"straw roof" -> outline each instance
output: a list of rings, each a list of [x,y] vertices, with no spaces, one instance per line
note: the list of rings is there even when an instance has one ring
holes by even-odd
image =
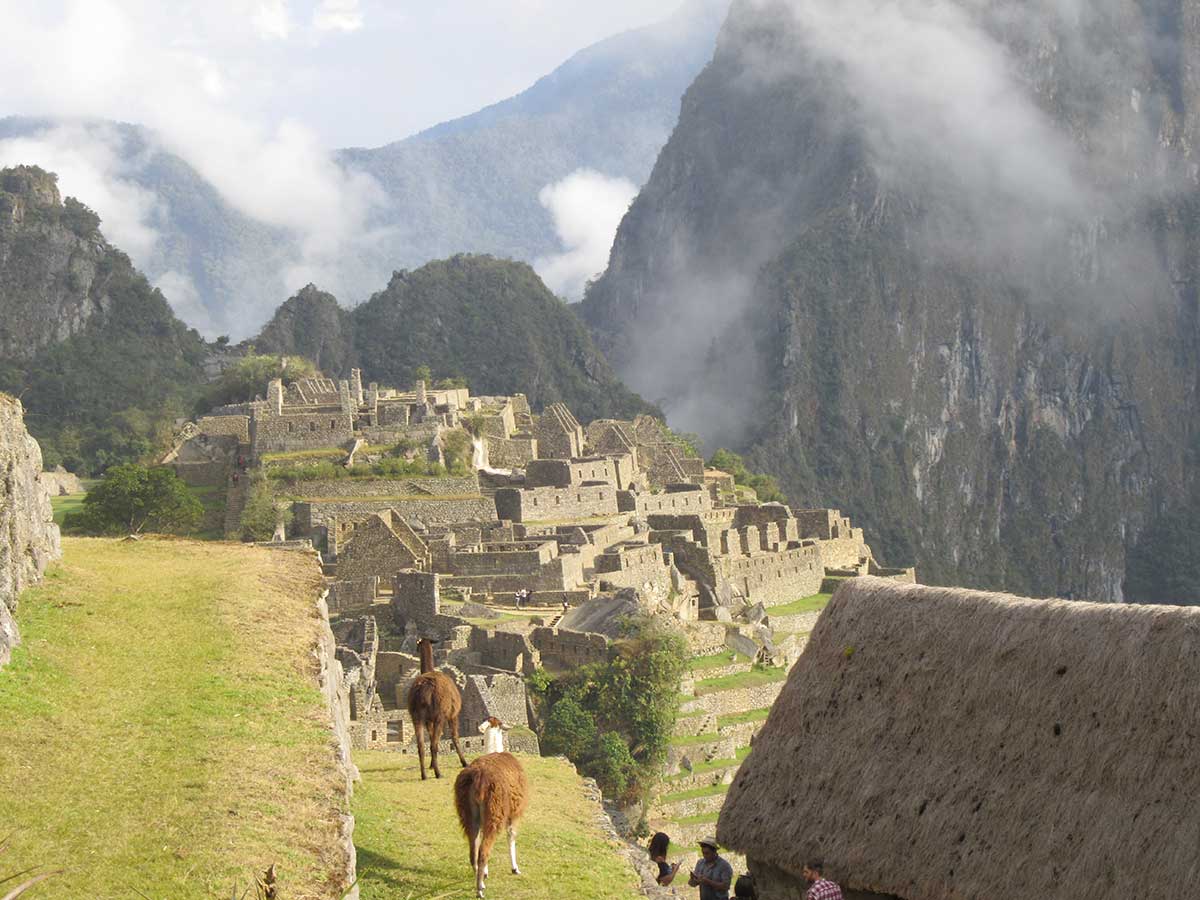
[[[728,793],[717,831],[722,844],[798,876],[806,856],[822,856],[828,873],[852,889],[892,894],[911,900],[1018,897],[1087,898],[1180,898],[1198,895],[1200,874],[1200,609],[1047,601],[858,578],[843,583],[824,612]]]

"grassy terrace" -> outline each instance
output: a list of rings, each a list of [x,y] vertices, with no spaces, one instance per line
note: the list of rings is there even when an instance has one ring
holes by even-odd
[[[714,733],[702,733],[704,734],[676,736],[671,738],[670,744],[676,746],[687,746],[703,744],[721,739],[721,735]]]
[[[760,722],[766,720],[770,712],[770,707],[741,712],[722,715],[717,718],[718,727],[722,727],[753,722]]]
[[[294,499],[307,502],[339,503],[337,502],[355,503],[407,501],[434,501],[477,500],[482,499],[482,495],[477,493],[473,494],[433,495],[416,493],[407,495],[393,495],[385,496],[367,495],[324,497],[303,496],[302,492],[296,493],[290,491],[286,493]]]
[[[354,792],[359,880],[364,900],[467,900],[475,897],[473,876],[467,865],[467,843],[459,827],[453,806],[453,780],[459,770],[458,761],[445,762],[444,779],[421,782],[415,757],[378,752],[359,752],[354,755],[363,779]],[[558,900],[568,897],[632,900],[641,896],[634,873],[597,828],[593,806],[581,802],[582,780],[563,759],[521,756],[530,785],[530,804],[518,837],[518,859],[523,875],[515,876],[509,872],[507,838],[503,833],[492,851],[486,894],[508,900]]]
[[[659,799],[661,803],[667,803],[718,795],[726,793],[729,785],[717,784],[662,795]]]
[[[713,693],[730,690],[752,687],[785,680],[788,674],[787,670],[783,668],[756,668],[750,671],[695,681],[695,696],[702,696]]]
[[[736,663],[750,663],[751,659],[743,654],[730,651],[724,651],[719,653],[690,659],[689,668],[694,672],[723,667]]]
[[[675,820],[678,824],[686,826],[705,824],[716,824],[720,813],[714,812],[684,817]]]
[[[317,449],[266,453],[262,455],[261,460],[264,465],[281,462],[342,459],[348,455],[347,451],[337,448],[324,448]]]
[[[0,676],[0,832],[14,834],[4,857],[5,875],[34,865],[66,870],[32,891],[30,896],[122,900],[138,896],[184,900],[228,897],[236,879],[246,889],[249,871],[275,863],[288,898],[336,897],[330,887],[338,862],[333,852],[341,808],[325,707],[317,687],[313,649],[320,624],[313,607],[320,580],[307,558],[236,545],[148,539],[139,543],[66,537],[64,561],[52,567],[43,583],[23,595],[18,617],[24,641]]]
[[[769,607],[766,612],[771,617],[794,615],[810,612],[819,612],[827,605],[833,594],[828,593],[820,593],[795,601],[785,605]]]
[[[747,746],[738,750],[732,759],[717,760],[696,764],[690,772],[685,772],[667,779],[667,783],[695,775],[715,771],[739,764],[749,755],[751,748]]]

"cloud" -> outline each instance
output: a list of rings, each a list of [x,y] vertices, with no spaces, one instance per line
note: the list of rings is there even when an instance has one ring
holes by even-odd
[[[360,8],[359,0],[323,0],[314,11],[313,18],[313,26],[319,31],[332,31],[353,32],[361,28],[363,24],[363,14]]]
[[[125,177],[126,160],[121,156],[119,136],[111,128],[87,128],[75,125],[51,128],[34,136],[0,140],[0,167],[27,164],[37,165],[58,175],[59,190],[65,196],[72,196],[103,215],[102,231],[110,241],[136,259],[146,259],[152,255],[160,236],[156,226],[162,209],[154,194],[139,187]]]
[[[579,169],[557,182],[545,186],[539,193],[539,201],[551,214],[564,252],[536,260],[534,268],[554,293],[573,299],[581,298],[586,281],[603,272],[606,267],[617,227],[638,191],[633,183],[623,178],[612,178],[590,169]]]
[[[252,15],[251,22],[261,36],[265,38],[286,40],[292,32],[292,25],[285,0],[264,0],[257,5]]]
[[[250,217],[290,232],[296,252],[279,265],[280,295],[270,302],[277,303],[305,283],[294,280],[299,272],[326,272],[325,286],[336,292],[341,288],[338,261],[350,255],[346,248],[366,232],[366,216],[381,193],[371,178],[342,171],[311,129],[291,118],[273,120],[245,106],[248,95],[272,96],[269,52],[262,50],[262,37],[283,38],[290,30],[286,5],[278,0],[208,4],[194,0],[166,8],[143,0],[74,0],[33,17],[0,0],[0,20],[11,26],[10,47],[0,59],[0,82],[24,84],[23,103],[30,112],[63,118],[107,117],[136,121],[148,127],[160,148],[178,155],[211,183],[229,205]],[[110,144],[85,140],[76,150],[62,131],[40,136],[41,145],[20,147],[27,160],[60,172],[66,192],[76,193],[103,217],[105,234],[142,266],[148,266],[153,245],[153,198],[123,181]],[[271,308],[249,309],[230,309],[243,320],[232,328],[251,330],[269,315]],[[348,26],[356,7],[326,3],[322,8]],[[188,30],[176,28],[173,17],[189,20]],[[228,298],[208,298],[214,304],[227,304]]]

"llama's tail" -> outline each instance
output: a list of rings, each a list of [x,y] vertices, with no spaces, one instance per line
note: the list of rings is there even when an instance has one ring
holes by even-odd
[[[503,780],[496,777],[496,773],[485,767],[473,764],[460,771],[455,781],[455,803],[461,825],[469,840],[478,835],[476,843],[479,856],[486,861],[497,837],[505,827],[509,814],[509,804],[506,799]]]

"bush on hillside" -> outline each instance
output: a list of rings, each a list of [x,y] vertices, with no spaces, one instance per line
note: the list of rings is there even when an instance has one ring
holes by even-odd
[[[270,541],[278,524],[290,526],[293,515],[290,504],[280,506],[267,479],[257,476],[251,482],[239,522],[239,535],[243,541]]]
[[[135,464],[124,464],[109,467],[102,482],[90,490],[84,499],[82,509],[65,517],[64,529],[94,535],[152,532],[184,534],[194,531],[200,524],[204,508],[172,470],[162,467],[151,468]]]
[[[677,697],[687,655],[683,638],[647,618],[631,620],[627,637],[614,645],[611,657],[606,663],[584,666],[559,679],[531,678],[530,686],[542,699],[545,721],[541,738],[545,752],[565,754],[586,776],[594,777],[607,797],[633,802],[645,800],[661,773],[677,715]]]
[[[300,356],[262,355],[252,353],[239,359],[222,373],[220,377],[207,388],[197,405],[197,411],[201,413],[223,405],[251,401],[256,396],[265,396],[270,381],[279,377],[287,384],[309,377],[319,377],[320,373],[314,363]]]
[[[733,476],[735,484],[752,489],[760,502],[787,502],[787,499],[773,476],[750,472],[747,468],[741,456],[726,449],[718,449],[707,463],[708,467],[720,470]]]

